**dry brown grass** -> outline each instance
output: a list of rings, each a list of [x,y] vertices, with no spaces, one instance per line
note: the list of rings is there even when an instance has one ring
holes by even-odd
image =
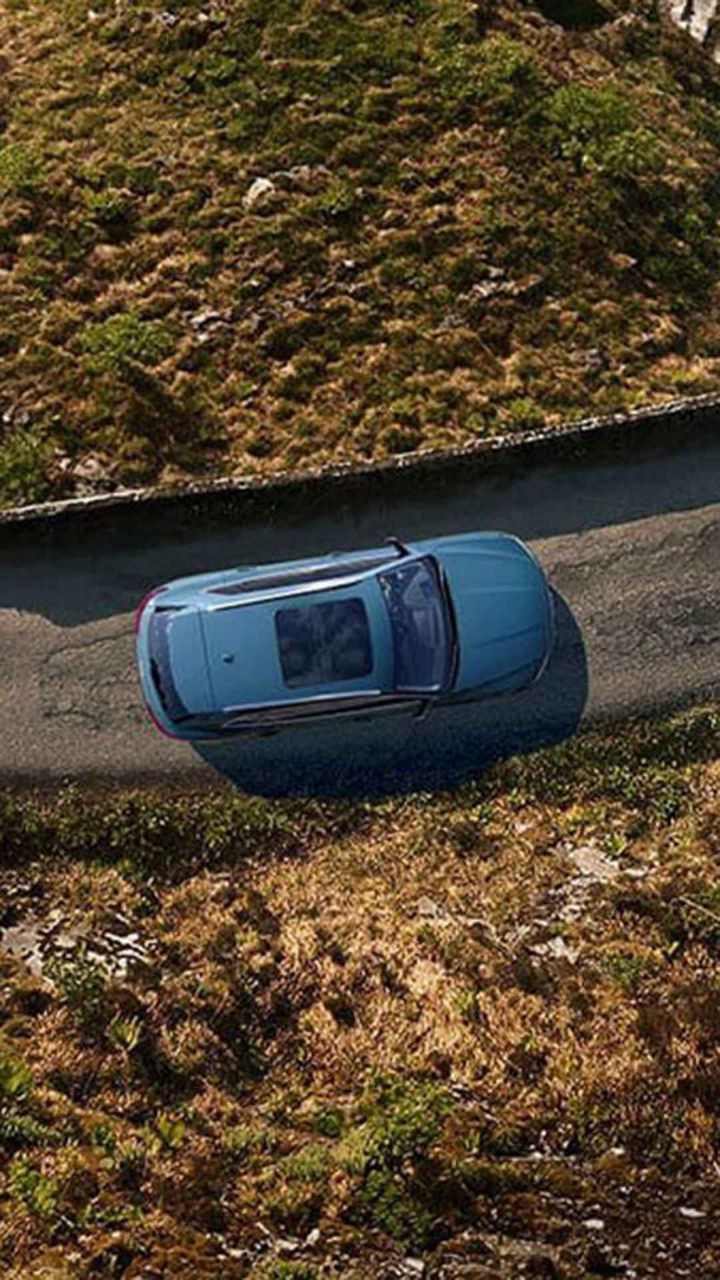
[[[4,923],[60,910],[64,927],[85,930],[90,943],[131,930],[145,953],[123,978],[110,979],[77,949],[49,986],[0,949],[0,1258],[9,1276],[71,1278],[90,1275],[261,1277],[378,1276],[393,1251],[425,1251],[469,1248],[467,1233],[504,1258],[502,1275],[525,1276],[524,1240],[569,1280],[595,1272],[585,1219],[602,1218],[605,1259],[626,1260],[643,1276],[675,1276],[691,1255],[694,1278],[717,1275],[720,1062],[720,907],[716,871],[720,834],[720,765],[715,758],[718,715],[709,709],[577,742],[495,770],[483,784],[456,794],[363,805],[265,806],[244,819],[256,842],[237,844],[245,802],[237,801],[222,845],[223,802],[205,812],[213,856],[159,857],[139,835],[147,814],[165,812],[163,841],[173,844],[172,822],[191,846],[193,799],[96,799],[77,820],[88,828],[87,854],[62,799],[7,801],[2,831]],[[113,852],[97,841],[103,814],[114,803],[115,829],[126,828]],[[272,1242],[289,1235],[299,1241],[284,1259]],[[317,1225],[320,1240],[301,1249],[302,1239]]]

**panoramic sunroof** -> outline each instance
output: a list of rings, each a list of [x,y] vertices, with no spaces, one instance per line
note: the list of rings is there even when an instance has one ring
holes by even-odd
[[[351,598],[329,603],[277,610],[275,617],[276,631],[284,681],[290,687],[320,685],[362,678],[370,674],[372,667],[372,649],[366,609],[361,599]]]

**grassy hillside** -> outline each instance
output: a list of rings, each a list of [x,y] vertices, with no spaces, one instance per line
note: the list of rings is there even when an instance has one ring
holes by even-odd
[[[717,1280],[719,1251],[720,944],[718,711],[709,707],[662,723],[632,724],[496,768],[483,782],[454,796],[423,796],[379,804],[270,803],[222,796],[142,794],[3,796],[0,836],[0,1271],[9,1280],[83,1280],[92,1277],[285,1280],[421,1275],[440,1280],[629,1275]],[[43,930],[41,979],[8,951],[20,925]]]
[[[259,473],[391,455],[712,388],[718,383],[719,73],[685,37],[657,18],[653,3],[495,0],[157,0],[6,0],[0,11],[0,498],[4,503],[200,473]]]

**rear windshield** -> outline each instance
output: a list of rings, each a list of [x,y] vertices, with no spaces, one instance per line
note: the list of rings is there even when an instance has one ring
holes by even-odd
[[[366,609],[361,599],[351,598],[333,602],[278,610],[275,615],[276,632],[284,682],[291,688],[358,679],[369,675],[372,669],[372,649]]]
[[[151,678],[161,704],[168,717],[175,723],[188,717],[188,709],[182,701],[175,687],[169,653],[168,634],[175,611],[171,609],[156,609],[153,613],[150,621],[148,642],[149,648]]]

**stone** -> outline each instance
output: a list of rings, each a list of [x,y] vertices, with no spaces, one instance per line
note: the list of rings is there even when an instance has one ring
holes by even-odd
[[[621,253],[612,253],[608,256],[611,262],[618,270],[629,270],[637,265],[637,259],[627,254]]]
[[[284,1256],[291,1256],[298,1252],[301,1248],[301,1242],[295,1239],[289,1238],[282,1238],[276,1241],[275,1249],[278,1254]]]
[[[417,907],[417,914],[422,917],[436,920],[440,919],[447,920],[449,917],[449,912],[443,907],[427,896],[422,896],[418,902]]]
[[[243,205],[246,209],[250,209],[254,207],[260,202],[265,202],[267,197],[275,193],[276,188],[273,182],[261,176],[254,180],[243,199]]]
[[[190,326],[194,329],[201,329],[205,327],[209,324],[214,324],[223,319],[221,313],[211,308],[204,308],[190,317]]]
[[[612,860],[607,858],[593,844],[586,844],[568,852],[569,859],[573,863],[583,880],[588,882],[607,883],[615,879],[622,873],[618,864]]]
[[[76,479],[83,480],[93,480],[100,477],[105,472],[105,464],[96,455],[89,455],[74,466],[73,470],[73,474]]]
[[[714,28],[718,7],[717,0],[694,0],[690,3],[685,0],[662,0],[662,6],[676,24],[687,31],[700,45],[704,47],[716,62],[720,60],[720,49]]]
[[[412,1277],[423,1277],[425,1274],[425,1263],[420,1259],[409,1257],[403,1260],[402,1265],[402,1272],[403,1276]]]
[[[577,949],[568,945],[564,938],[557,936],[551,938],[544,942],[532,946],[528,949],[535,955],[552,959],[565,960],[570,964],[575,964],[578,954]]]

